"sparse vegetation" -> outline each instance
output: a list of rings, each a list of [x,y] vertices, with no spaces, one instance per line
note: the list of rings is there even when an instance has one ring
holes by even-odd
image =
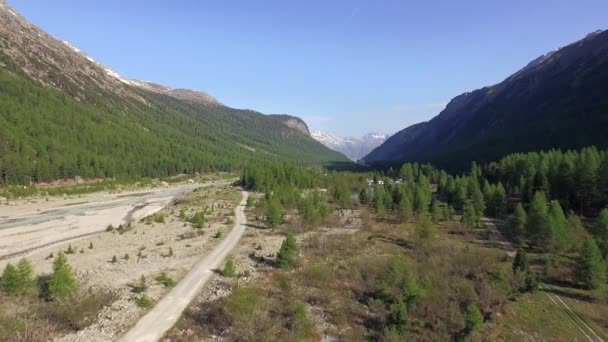
[[[166,272],[162,272],[162,273],[158,275],[155,279],[157,281],[165,287],[174,287],[176,283],[174,279],[169,276]]]
[[[222,274],[226,277],[230,278],[234,278],[237,274],[236,267],[234,260],[234,258],[230,256],[226,260]]]

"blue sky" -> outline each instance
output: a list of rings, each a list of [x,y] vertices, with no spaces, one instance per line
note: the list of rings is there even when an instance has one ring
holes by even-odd
[[[253,109],[268,113],[286,113],[303,117],[312,129],[320,129],[343,135],[359,136],[370,131],[393,133],[411,124],[430,119],[452,98],[464,92],[499,82],[541,54],[572,42],[597,29],[606,29],[608,4],[606,0],[416,1],[287,1],[114,0],[94,1],[72,0],[9,0],[12,6],[31,21],[57,37],[69,41],[94,58],[128,77],[153,81],[175,87],[189,88],[206,91],[231,107]]]

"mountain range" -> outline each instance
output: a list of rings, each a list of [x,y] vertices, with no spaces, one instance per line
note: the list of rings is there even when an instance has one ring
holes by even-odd
[[[23,183],[75,177],[119,177],[130,178],[167,176],[173,174],[238,169],[251,160],[292,160],[301,163],[316,164],[348,160],[342,154],[332,151],[312,138],[305,122],[296,117],[287,115],[267,115],[251,110],[236,109],[225,105],[209,94],[189,89],[176,89],[151,82],[132,79],[121,75],[67,42],[54,37],[29,22],[4,1],[0,0],[0,184]]]
[[[343,138],[338,137],[335,135],[327,132],[317,131],[312,131],[311,136],[315,139],[331,149],[339,152],[345,155],[353,161],[357,161],[362,158],[389,138],[390,134],[374,133],[369,133],[360,138],[349,137]]]
[[[508,153],[558,148],[565,149],[575,149],[591,145],[608,148],[608,31],[596,31],[578,41],[539,57],[500,83],[460,95],[451,100],[444,110],[431,120],[410,126],[397,133],[365,157],[364,162],[370,164],[374,163],[412,161],[431,162],[443,167],[466,168],[472,160],[485,161],[496,159]]]

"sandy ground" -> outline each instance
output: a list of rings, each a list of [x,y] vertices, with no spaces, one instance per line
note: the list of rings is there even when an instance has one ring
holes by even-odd
[[[191,192],[196,188],[227,183],[186,184],[165,188],[155,188],[117,193],[102,192],[69,198],[29,199],[11,202],[11,206],[0,206],[0,267],[12,259],[43,249],[49,251],[58,243],[69,242],[101,232],[110,224],[116,227],[121,224],[125,224],[130,221],[136,221],[143,217],[159,211],[171,202],[174,198]]]
[[[194,298],[202,287],[221,266],[223,261],[238,243],[245,230],[247,221],[244,213],[244,209],[248,196],[247,192],[243,191],[241,201],[236,209],[233,229],[214,249],[193,266],[186,276],[143,317],[120,340],[124,342],[149,342],[158,341],[166,331],[170,329],[179,318],[183,311]]]
[[[68,261],[75,271],[82,288],[106,288],[116,292],[119,298],[110,306],[101,311],[95,323],[81,331],[53,338],[57,341],[114,341],[135,324],[145,311],[137,306],[134,300],[135,296],[129,285],[137,283],[141,276],[145,277],[148,286],[147,295],[155,302],[169,290],[154,279],[163,271],[178,282],[200,258],[210,252],[223,239],[214,237],[219,230],[224,238],[231,229],[235,206],[242,198],[239,190],[223,183],[201,188],[192,193],[189,187],[179,189],[190,192],[171,201],[176,195],[167,197],[163,191],[148,195],[154,205],[147,208],[165,216],[165,223],[159,223],[149,220],[132,221],[131,227],[122,231],[105,232],[105,228],[110,222],[98,222],[102,231],[95,234],[33,250],[26,254],[38,275],[51,273],[53,258],[48,257],[50,253],[56,255],[71,246],[75,253],[67,255]],[[101,209],[103,216],[93,213],[76,216],[88,223],[108,217],[118,224],[132,203],[124,203],[119,206],[121,210],[109,215],[108,208]],[[197,229],[179,217],[181,209],[189,219],[196,211],[206,211],[206,221],[202,229]],[[77,199],[69,199],[66,201],[93,203],[95,199],[105,198],[111,203],[136,196],[118,197],[110,194],[95,194]],[[45,208],[52,208],[64,203],[61,198],[42,203]],[[34,210],[33,203],[25,203],[29,211],[20,207],[10,208],[25,214]],[[0,244],[6,245],[4,238],[18,239],[15,235],[7,235],[6,231],[13,228],[0,229],[3,235]],[[24,256],[16,256],[0,262],[15,261]],[[166,208],[160,208],[166,200],[171,202]],[[117,262],[111,262],[115,255]]]

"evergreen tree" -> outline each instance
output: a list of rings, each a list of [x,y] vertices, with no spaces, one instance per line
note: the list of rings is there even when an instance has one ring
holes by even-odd
[[[512,266],[513,270],[513,273],[522,272],[522,273],[526,273],[530,271],[529,263],[528,259],[527,254],[522,248],[519,248],[516,255]]]
[[[287,268],[293,266],[295,262],[297,256],[299,252],[299,249],[297,245],[297,242],[293,234],[289,233],[286,238],[283,242],[277,255],[277,265],[281,268]]]
[[[435,224],[436,223],[442,220],[443,217],[441,207],[436,200],[433,200],[431,204],[431,214],[432,220]]]
[[[568,221],[558,201],[554,200],[555,201],[551,201],[549,208],[549,224],[551,231],[551,247],[555,250],[560,251],[564,251],[569,245],[572,239],[571,232],[568,226]]]
[[[225,263],[224,267],[223,274],[225,277],[232,278],[236,277],[236,268],[233,257],[228,257]]]
[[[551,232],[549,221],[548,207],[544,192],[535,192],[528,214],[526,226],[526,231],[529,238],[535,246],[546,248],[550,246]]]
[[[428,178],[423,175],[421,175],[417,184],[416,185],[415,195],[414,202],[414,210],[418,213],[423,213],[427,212],[430,204],[432,195]]]
[[[4,267],[5,268],[2,274],[2,278],[0,278],[0,289],[8,295],[18,295],[21,289],[20,286],[21,286],[18,272],[16,267],[9,263]]]
[[[478,227],[479,219],[477,212],[474,205],[473,204],[469,202],[469,203],[465,204],[461,221],[465,226],[470,228],[474,228]]]
[[[71,267],[67,262],[67,259],[63,253],[59,253],[53,264],[53,272],[49,281],[49,292],[52,299],[59,299],[67,296],[75,292],[77,288],[76,280]]]
[[[413,210],[411,202],[408,196],[402,196],[399,202],[398,209],[398,214],[400,222],[404,223],[408,221],[411,217],[413,213]]]
[[[280,203],[278,200],[273,198],[267,202],[266,217],[266,221],[268,225],[272,228],[279,226],[282,222],[282,211]]]
[[[417,218],[416,225],[416,237],[420,240],[427,240],[431,238],[432,238],[432,226],[433,228],[432,222],[429,218],[427,214],[419,214]]]
[[[591,236],[585,240],[578,257],[576,273],[578,281],[587,289],[595,289],[606,283],[606,266],[599,249],[595,241]]]
[[[527,222],[527,215],[521,203],[517,203],[514,213],[510,221],[510,231],[513,239],[519,243],[524,240],[525,233],[525,229]]]
[[[385,208],[387,204],[384,200],[386,196],[385,193],[386,192],[383,186],[380,185],[375,187],[374,192],[374,207],[378,213],[382,213]]]
[[[592,232],[597,241],[598,245],[600,248],[604,257],[608,256],[608,208],[600,210],[600,213],[592,227]]]
[[[33,267],[29,260],[25,258],[21,258],[17,264],[17,271],[19,282],[20,294],[25,295],[33,295],[37,292],[36,285],[36,278]]]

